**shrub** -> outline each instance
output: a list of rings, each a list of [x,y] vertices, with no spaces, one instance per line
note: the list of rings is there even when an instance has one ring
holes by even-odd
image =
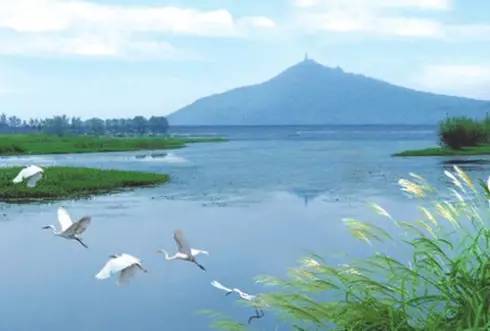
[[[441,143],[444,145],[454,149],[459,149],[463,147],[474,146],[486,143],[488,140],[488,135],[490,128],[490,120],[488,119],[481,122],[464,117],[456,117],[454,118],[449,118],[441,122],[439,126],[439,135]]]
[[[347,265],[330,265],[319,256],[308,256],[284,278],[260,277],[259,282],[273,287],[273,291],[259,296],[265,310],[277,312],[293,330],[349,330],[353,331],[376,330],[420,331],[424,330],[490,330],[490,209],[488,203],[490,196],[487,186],[482,182],[483,189],[479,189],[467,174],[455,166],[454,172],[444,171],[452,184],[448,191],[441,195],[422,178],[412,173],[410,179],[399,180],[402,190],[411,196],[422,200],[420,206],[420,217],[411,222],[398,220],[380,206],[372,205],[375,211],[398,229],[395,236],[371,223],[350,219],[344,222],[355,237],[369,244],[375,241],[390,241],[407,249],[410,254],[409,260],[397,258],[385,253],[374,253],[369,258],[351,262]],[[240,326],[246,329],[245,324],[227,322],[213,325],[227,331]]]

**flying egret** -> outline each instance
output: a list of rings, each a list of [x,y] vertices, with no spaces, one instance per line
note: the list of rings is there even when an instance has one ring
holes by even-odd
[[[42,229],[51,229],[54,235],[67,239],[75,240],[79,242],[83,246],[88,249],[88,246],[81,240],[80,236],[87,228],[91,221],[91,217],[86,216],[82,218],[77,222],[73,222],[69,214],[65,208],[61,207],[57,211],[58,216],[58,220],[60,225],[60,230],[56,230],[56,227],[53,225],[48,225],[43,227]]]
[[[102,280],[106,279],[110,277],[114,274],[119,273],[119,276],[117,282],[118,285],[122,285],[128,282],[130,278],[134,276],[138,270],[140,270],[146,273],[147,271],[142,265],[140,259],[128,254],[124,253],[119,255],[111,255],[109,259],[104,266],[95,276],[96,279]]]
[[[205,272],[207,270],[203,266],[196,261],[196,256],[202,254],[209,255],[208,251],[198,249],[190,248],[188,243],[184,237],[182,230],[176,230],[174,233],[174,239],[177,245],[178,251],[174,256],[170,256],[166,250],[161,249],[156,252],[164,254],[166,260],[177,260],[177,259],[194,263],[201,269]]]
[[[23,168],[13,180],[12,183],[17,184],[22,182],[27,179],[27,186],[30,188],[34,188],[39,180],[42,178],[44,171],[43,169],[35,165],[30,165],[30,166]]]
[[[231,295],[229,294],[236,293],[239,297],[239,298],[245,301],[253,303],[255,307],[255,315],[250,316],[248,320],[248,324],[250,324],[253,319],[259,319],[263,317],[265,315],[262,309],[258,306],[257,301],[257,297],[258,296],[249,294],[237,288],[229,288],[225,286],[219,282],[215,280],[214,279],[211,283],[212,286],[220,290],[224,291],[226,296]]]

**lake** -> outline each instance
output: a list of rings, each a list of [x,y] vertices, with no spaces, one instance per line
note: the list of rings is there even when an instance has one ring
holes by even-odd
[[[416,215],[415,203],[400,192],[397,181],[411,172],[423,175],[440,188],[447,182],[442,170],[458,163],[474,177],[486,178],[490,172],[490,157],[459,157],[395,158],[390,155],[401,150],[434,146],[437,142],[436,128],[420,126],[293,126],[287,127],[204,127],[171,129],[178,134],[227,136],[228,142],[194,144],[182,149],[167,151],[30,156],[0,158],[0,166],[36,164],[43,166],[68,165],[160,172],[171,174],[170,184],[81,200],[36,204],[0,204],[0,251],[2,263],[0,275],[0,330],[73,330],[170,330],[174,331],[207,330],[209,320],[197,312],[203,309],[217,310],[245,323],[251,311],[209,285],[213,279],[255,294],[265,290],[254,282],[254,277],[261,274],[282,276],[301,257],[312,252],[321,253],[330,263],[341,263],[355,256],[366,256],[371,250],[350,236],[341,221],[344,217],[353,217],[382,222],[366,204],[376,201],[397,216],[407,219]],[[126,252],[141,258],[149,273],[139,274],[126,287],[117,287],[114,280],[97,281],[94,276],[112,253]],[[57,238],[40,228],[47,224],[57,224],[56,209],[64,205],[75,219],[90,214],[93,222],[83,237],[90,248],[86,250],[75,242]],[[209,271],[203,272],[190,263],[165,261],[155,251],[160,248],[175,252],[172,232],[179,228],[185,232],[192,247],[206,249],[211,253],[198,259]],[[281,325],[267,312],[265,318],[254,322],[258,330],[281,330]]]

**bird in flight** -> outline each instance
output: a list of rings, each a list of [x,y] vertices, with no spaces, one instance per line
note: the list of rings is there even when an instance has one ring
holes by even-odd
[[[74,240],[78,241],[80,244],[86,248],[89,248],[82,240],[80,236],[87,228],[90,224],[92,218],[88,216],[83,217],[79,220],[77,222],[73,222],[69,214],[65,208],[60,207],[57,212],[60,228],[58,231],[54,225],[48,225],[43,227],[42,229],[51,229],[54,235],[67,239]]]
[[[128,254],[125,253],[117,255],[111,255],[110,258],[99,272],[94,277],[100,280],[103,280],[108,278],[115,274],[120,273],[117,281],[117,285],[124,285],[135,275],[138,270],[140,270],[146,273],[147,271],[142,265],[140,259]]]
[[[212,286],[220,290],[224,291],[226,296],[231,295],[229,294],[236,293],[239,297],[239,298],[245,301],[253,303],[255,307],[255,315],[250,316],[248,320],[248,324],[250,324],[251,323],[253,319],[259,319],[263,317],[265,315],[262,309],[256,304],[257,298],[257,297],[258,296],[249,294],[237,288],[229,288],[225,286],[219,282],[215,280],[214,279],[211,283]]]
[[[32,188],[33,188],[37,185],[38,181],[42,179],[44,171],[43,169],[38,166],[34,165],[30,165],[30,166],[23,168],[18,174],[12,181],[14,184],[18,184],[23,182],[25,179],[27,182],[27,187]]]
[[[198,249],[190,248],[190,247],[181,230],[176,230],[174,233],[174,239],[176,242],[178,250],[173,256],[169,256],[168,251],[161,249],[156,252],[164,254],[166,260],[181,260],[190,262],[196,264],[201,270],[206,271],[205,267],[197,262],[196,257],[201,254],[209,255],[208,251]]]

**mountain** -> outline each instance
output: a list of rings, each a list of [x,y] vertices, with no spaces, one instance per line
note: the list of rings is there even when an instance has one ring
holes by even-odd
[[[434,124],[447,116],[464,115],[474,117],[483,117],[490,109],[490,102],[422,92],[398,86],[361,75],[343,72],[343,69],[326,67],[310,59],[305,59],[264,83],[238,88],[222,93],[202,98],[168,116],[171,125],[272,125],[337,124]]]

